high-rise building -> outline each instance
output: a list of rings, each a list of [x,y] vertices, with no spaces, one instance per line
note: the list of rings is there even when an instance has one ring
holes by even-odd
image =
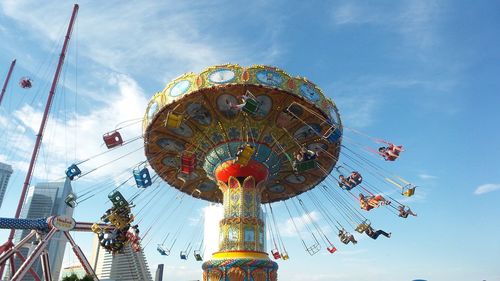
[[[140,281],[152,281],[152,277],[148,267],[144,253],[142,251],[138,252],[134,252],[129,245],[125,246],[122,253],[113,254],[100,246],[96,235],[94,238],[91,263],[97,276],[100,280]]]
[[[11,166],[0,162],[0,209],[6,192],[7,187],[10,177],[13,172],[13,170]]]
[[[67,195],[72,191],[71,182],[68,178],[65,182],[56,182],[40,183],[28,189],[26,198],[21,211],[20,217],[29,219],[42,218],[59,215],[71,217],[73,213],[73,209],[67,206],[64,201]],[[47,248],[49,253],[49,261],[51,268],[52,280],[59,280],[67,239],[62,232],[57,232],[50,241]],[[24,230],[20,231],[16,231],[14,242],[16,243],[28,234],[31,230]],[[40,258],[36,260],[32,267],[38,274],[41,278],[43,276]],[[34,245],[29,243],[24,247],[19,251],[26,257],[34,249]],[[35,280],[29,272],[22,280],[27,281]],[[20,267],[20,261],[16,259],[16,268]]]
[[[155,280],[153,281],[163,281],[163,276],[164,264],[158,264],[155,276]]]

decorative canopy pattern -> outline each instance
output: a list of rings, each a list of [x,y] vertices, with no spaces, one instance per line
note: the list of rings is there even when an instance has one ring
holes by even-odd
[[[287,199],[310,189],[317,185],[334,167],[339,154],[342,127],[339,114],[334,102],[326,97],[317,86],[305,78],[299,77],[292,77],[283,71],[274,67],[258,65],[245,68],[238,65],[226,64],[207,68],[199,74],[187,73],[175,79],[166,86],[164,90],[154,95],[149,104],[143,121],[145,148],[145,152],[150,164],[157,174],[172,186],[195,197],[214,202],[222,202],[222,194],[215,181],[215,171],[221,165],[235,159],[239,149],[248,144],[256,149],[250,159],[263,164],[269,169],[266,187],[262,194],[262,202],[266,203]],[[298,173],[292,169],[293,155],[302,146],[330,156],[318,157],[318,168]],[[233,105],[238,104],[241,96],[250,92],[257,103],[256,111],[250,113],[235,109]],[[193,167],[192,172],[184,173],[185,155],[194,155],[196,159],[188,161]]]

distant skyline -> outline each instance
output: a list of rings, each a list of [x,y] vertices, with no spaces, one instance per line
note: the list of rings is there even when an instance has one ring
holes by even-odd
[[[372,240],[357,233],[358,245],[341,245],[334,230],[328,230],[340,251],[332,255],[323,250],[312,257],[305,252],[282,203],[273,205],[291,259],[279,262],[279,279],[291,281],[331,281],[412,280],[416,278],[445,281],[500,280],[500,245],[498,217],[500,210],[500,175],[498,168],[500,133],[498,129],[500,94],[499,1],[410,0],[401,2],[327,1],[216,1],[138,2],[108,1],[100,4],[86,0],[80,2],[80,11],[31,185],[63,178],[65,169],[73,163],[103,152],[102,135],[127,121],[133,124],[120,131],[127,140],[142,135],[140,122],[150,98],[176,77],[189,71],[198,72],[211,65],[227,63],[275,65],[293,75],[305,76],[318,85],[338,105],[345,130],[344,145],[351,146],[361,138],[352,129],[405,146],[405,153],[395,162],[389,163],[367,154],[376,163],[418,185],[417,194],[405,201],[419,216],[404,220],[383,208],[366,214],[375,225],[393,233],[391,238]],[[0,216],[13,217],[55,66],[73,3],[57,1],[8,0],[0,2],[0,79],[2,83],[12,59],[17,58],[17,64],[0,110],[0,162],[11,164],[14,170],[0,212]],[[165,263],[165,280],[200,280],[202,266],[191,258],[186,261],[179,260],[179,253],[193,233],[206,202],[182,196],[163,182],[145,190],[134,212],[151,202],[140,214],[142,236],[150,229],[143,242],[149,266]],[[85,172],[128,153],[132,154],[71,183],[78,196],[92,189],[100,192],[78,205],[74,211],[75,220],[95,222],[110,205],[105,196],[109,191],[129,177],[134,165],[145,159],[140,140],[80,164]],[[180,228],[184,229],[170,256],[161,256],[155,249],[169,232]],[[86,253],[90,252],[93,233],[75,233],[74,238]],[[18,81],[23,75],[33,78],[33,89],[25,90],[18,87]],[[137,191],[132,183],[119,188],[129,198]],[[311,214],[325,227],[325,219],[311,207]],[[75,263],[71,251],[66,251],[64,264]],[[7,239],[8,230],[0,232],[0,243]],[[384,192],[397,192],[384,186]]]
[[[31,219],[44,218],[55,215],[67,216],[71,217],[73,213],[73,209],[68,207],[64,202],[64,198],[72,191],[70,180],[61,182],[44,182],[38,183],[34,186],[29,187],[25,202],[22,207],[20,218]],[[47,249],[49,252],[49,261],[51,268],[52,280],[58,280],[61,272],[64,255],[66,248],[67,240],[61,232],[55,234],[48,244]],[[14,243],[18,243],[23,238],[31,231],[28,230],[21,230],[15,232]],[[32,250],[32,246],[31,241],[19,250],[26,258]],[[38,276],[43,277],[41,262],[38,260],[33,264],[33,269],[37,272]],[[23,281],[28,281],[35,280],[33,276],[29,273],[24,276]],[[21,264],[20,259],[15,259],[17,266]]]

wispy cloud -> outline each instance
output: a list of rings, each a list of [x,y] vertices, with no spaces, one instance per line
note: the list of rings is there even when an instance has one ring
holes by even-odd
[[[107,149],[103,146],[102,135],[106,132],[112,130],[121,122],[135,118],[141,118],[147,102],[143,91],[134,80],[127,76],[115,74],[108,78],[108,85],[101,94],[106,94],[108,98],[107,102],[104,106],[91,110],[88,114],[76,113],[66,118],[51,118],[48,122],[42,148],[38,158],[39,165],[35,174],[38,178],[52,180],[63,177],[67,165],[71,164],[71,159],[82,160],[101,153]],[[25,105],[13,113],[13,119],[18,123],[17,132],[8,134],[9,151],[10,161],[15,164],[17,169],[26,170],[34,142],[33,136],[37,133],[42,115],[42,108]],[[83,165],[89,170],[102,164],[112,161],[120,155],[126,154],[135,148],[141,146],[141,142],[137,141],[129,146],[121,148],[117,151],[100,156],[90,163]],[[111,176],[131,165],[141,160],[138,152],[135,157],[136,161],[122,161],[113,164],[113,169],[101,169],[95,172],[97,176]],[[123,136],[126,140],[142,135],[141,122],[135,122],[135,124],[121,130]],[[8,129],[4,122],[0,123],[1,127]]]
[[[313,212],[303,214],[303,215],[287,219],[284,223],[279,224],[280,234],[286,237],[294,237],[298,236],[297,231],[302,232],[306,230],[306,228],[313,228],[312,223],[318,221],[320,217],[319,213],[315,211],[311,211]]]
[[[366,5],[366,3],[357,3],[350,1],[342,1],[332,9],[331,18],[334,25],[338,27],[352,25],[375,25],[398,34],[407,40],[410,46],[422,49],[430,47],[434,45],[438,39],[434,27],[436,23],[440,18],[440,14],[443,9],[442,1],[423,1],[413,0],[401,2],[397,4],[384,6],[380,5]]]
[[[474,192],[475,193],[473,194],[480,195],[500,190],[500,184],[493,184],[489,183],[491,184],[485,184],[478,186]]]
[[[121,73],[129,73],[135,76],[147,72],[156,80],[165,81],[187,71],[198,71],[209,65],[224,63],[231,61],[246,64],[258,62],[271,63],[281,52],[275,34],[271,32],[263,32],[251,42],[246,42],[240,37],[231,38],[231,34],[226,33],[221,37],[227,23],[223,19],[227,18],[227,9],[225,5],[207,4],[189,1],[173,2],[168,4],[152,1],[148,2],[109,3],[101,5],[81,5],[78,22],[74,34],[74,41],[78,40],[81,55],[101,65]],[[41,6],[32,1],[4,1],[1,5],[5,15],[21,23],[25,27],[38,32],[41,41],[48,38],[51,42],[60,40],[61,34],[57,26],[65,25],[70,12],[70,4],[63,5],[58,1],[50,1]],[[205,25],[207,18],[217,24],[210,26]],[[271,50],[267,52],[255,52],[251,49]],[[256,17],[262,17],[261,20],[266,21],[268,17],[260,16],[257,12]],[[47,47],[52,44],[45,42]]]
[[[425,180],[433,180],[439,178],[436,176],[424,173],[422,173],[418,175],[420,179]]]
[[[344,2],[339,5],[335,5],[332,11],[332,20],[335,25],[349,25],[372,24],[378,24],[382,21],[385,16],[386,10],[382,9],[378,10],[373,10],[377,7],[371,7],[361,6],[349,1],[350,2]]]

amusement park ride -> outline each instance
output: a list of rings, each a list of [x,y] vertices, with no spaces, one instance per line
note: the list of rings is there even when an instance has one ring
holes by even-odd
[[[296,227],[289,205],[310,215],[307,205],[299,195],[304,194],[339,233],[339,239],[344,244],[358,242],[327,208],[332,206],[346,218],[352,229],[376,239],[380,235],[391,236],[382,230],[375,231],[367,218],[347,200],[351,195],[361,210],[368,211],[381,206],[397,210],[402,218],[415,214],[389,194],[366,181],[358,170],[339,160],[341,154],[374,176],[401,189],[401,194],[408,197],[414,195],[416,187],[402,178],[386,175],[385,170],[364,156],[343,145],[343,127],[337,107],[315,84],[305,78],[291,76],[278,68],[261,65],[245,67],[234,64],[226,64],[207,68],[200,73],[187,73],[175,79],[151,98],[143,120],[144,149],[148,164],[154,174],[144,165],[134,170],[131,177],[140,189],[147,189],[156,180],[161,179],[181,192],[196,198],[223,205],[224,215],[220,223],[219,249],[203,265],[203,279],[207,281],[234,280],[277,280],[278,264],[270,259],[266,250],[266,220],[274,247],[270,252],[273,259],[287,260],[289,256],[281,239],[275,218],[272,203],[282,202]],[[45,280],[51,280],[45,247],[55,232],[62,231],[68,239],[86,272],[98,280],[85,257],[70,235],[68,231],[92,231],[98,236],[101,246],[117,255],[127,243],[136,251],[141,250],[138,226],[133,224],[132,199],[128,200],[115,188],[108,196],[113,205],[101,218],[99,223],[84,223],[58,216],[35,220],[19,219],[20,209],[29,184],[48,113],[78,7],[75,6],[34,150],[32,160],[21,195],[15,218],[0,218],[0,228],[12,229],[9,238],[0,250],[0,277],[8,259],[13,274],[12,280],[20,280],[29,270],[35,259],[41,255]],[[305,250],[312,255],[321,250],[321,240],[329,253],[335,253],[338,249],[310,216],[312,244],[308,244],[301,238]],[[388,146],[371,151],[387,161],[396,161],[403,150],[402,146],[379,140]],[[115,130],[103,135],[103,141],[109,150],[126,145],[119,131]],[[18,250],[35,236],[39,242],[28,258],[23,257]],[[14,229],[32,229],[31,233],[15,246],[12,242]],[[76,179],[83,173],[77,163],[66,169],[67,181]],[[76,194],[69,194],[65,201],[68,206],[76,207]],[[164,247],[162,242],[157,249],[161,255],[169,255],[171,248]],[[201,246],[192,253],[197,261],[203,260]],[[31,87],[32,81],[25,77],[19,85],[24,88]],[[14,254],[24,262],[18,269],[14,268]],[[180,258],[186,259],[193,247],[188,247],[190,251],[181,251]],[[353,194],[354,190],[359,190],[359,197]],[[32,270],[36,280],[41,280]],[[12,65],[7,80],[12,71]]]

